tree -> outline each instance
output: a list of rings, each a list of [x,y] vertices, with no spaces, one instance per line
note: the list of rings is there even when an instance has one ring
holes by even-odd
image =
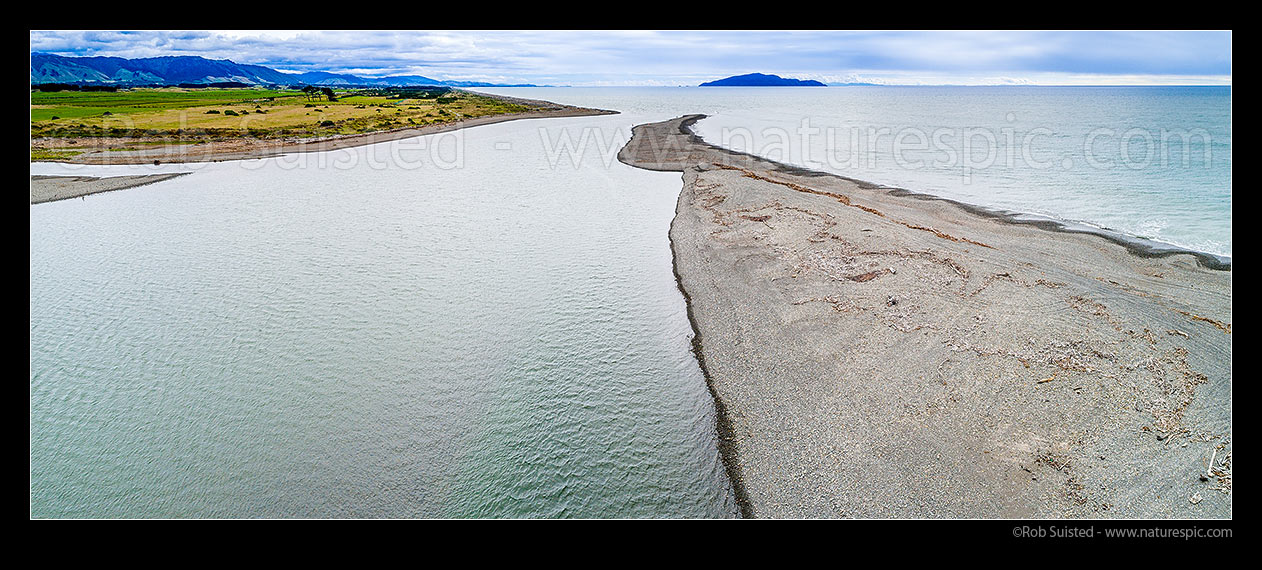
[[[332,102],[337,100],[335,95],[332,89],[328,87],[322,87],[321,91],[328,101]]]

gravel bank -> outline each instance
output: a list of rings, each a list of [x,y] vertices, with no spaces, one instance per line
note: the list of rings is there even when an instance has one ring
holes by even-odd
[[[180,176],[187,173],[169,173],[168,174],[134,175],[103,177],[79,176],[53,176],[35,175],[30,177],[30,204],[36,204],[79,197],[97,193],[131,188],[159,182]]]
[[[719,406],[722,450],[749,517],[1158,518],[1231,517],[1231,269],[1220,260],[1189,252],[1153,252],[1115,239],[1015,221],[959,204],[788,166],[708,145],[687,130],[701,115],[638,126],[619,159],[636,167],[682,172],[683,184],[670,234],[677,273],[696,330],[698,353]]]

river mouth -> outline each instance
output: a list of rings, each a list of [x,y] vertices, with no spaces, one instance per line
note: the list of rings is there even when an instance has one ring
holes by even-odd
[[[668,232],[681,186],[679,174],[641,171],[612,158],[635,126],[693,112],[708,113],[698,132],[720,145],[722,128],[794,126],[796,115],[762,117],[750,97],[784,97],[784,90],[698,92],[690,89],[500,89],[505,93],[623,111],[623,115],[509,122],[413,140],[293,157],[214,164],[144,166],[142,173],[191,171],[190,175],[139,188],[31,208],[31,513],[38,517],[724,517],[740,513],[716,442],[714,405],[691,349],[694,335],[673,272]],[[1209,199],[1190,201],[1194,234],[1171,242],[1212,244],[1196,250],[1230,252],[1230,137],[1215,136],[1217,167],[1169,187],[1197,189]],[[870,93],[881,105],[899,90],[824,90],[808,96]],[[66,169],[75,175],[134,173],[126,167]],[[589,145],[569,157],[554,144],[566,137]],[[63,165],[32,164],[32,174],[55,174]],[[1143,203],[1166,208],[1182,195]],[[1179,228],[1165,216],[1153,228]],[[1226,229],[1227,240],[1203,233]],[[933,185],[899,183],[917,191]]]
[[[31,381],[32,515],[38,517],[634,517],[711,518],[738,515],[715,441],[713,404],[690,348],[691,331],[674,277],[667,233],[679,189],[677,175],[649,173],[587,155],[576,163],[549,163],[539,128],[609,129],[626,119],[610,116],[511,122],[463,130],[460,166],[425,161],[416,168],[374,167],[374,152],[388,164],[392,142],[288,162],[282,159],[201,165],[186,176],[139,188],[31,207]],[[429,144],[450,150],[456,139],[437,136]]]
[[[1176,249],[1203,253],[1208,264],[1225,266],[1232,255],[1231,208],[1231,88],[1227,87],[965,87],[858,86],[809,89],[786,87],[713,88],[504,88],[491,91],[657,115],[651,123],[697,112],[708,116],[693,129],[710,144],[789,165],[819,171],[1056,224],[1072,231],[1080,229],[1117,237],[1150,253]]]

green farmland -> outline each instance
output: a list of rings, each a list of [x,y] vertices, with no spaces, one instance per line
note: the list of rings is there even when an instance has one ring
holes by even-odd
[[[75,151],[74,146],[58,146],[67,139],[92,139],[96,147],[133,147],[139,144],[181,144],[249,138],[258,139],[295,139],[364,133],[457,121],[474,117],[529,111],[530,107],[476,94],[453,90],[432,91],[343,90],[334,92],[334,101],[320,94],[316,99],[303,91],[250,88],[213,89],[139,88],[110,92],[31,92],[32,160],[55,160]]]

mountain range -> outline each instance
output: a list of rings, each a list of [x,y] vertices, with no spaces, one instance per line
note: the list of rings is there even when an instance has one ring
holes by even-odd
[[[324,72],[288,73],[259,65],[241,64],[228,60],[212,60],[197,56],[174,56],[134,59],[115,57],[69,57],[37,52],[31,54],[31,84],[53,83],[106,84],[112,85],[201,84],[232,82],[254,85],[278,84],[282,85],[361,86],[450,86],[454,87],[535,86],[527,84],[506,85],[480,82],[439,80],[417,75],[370,77]]]

